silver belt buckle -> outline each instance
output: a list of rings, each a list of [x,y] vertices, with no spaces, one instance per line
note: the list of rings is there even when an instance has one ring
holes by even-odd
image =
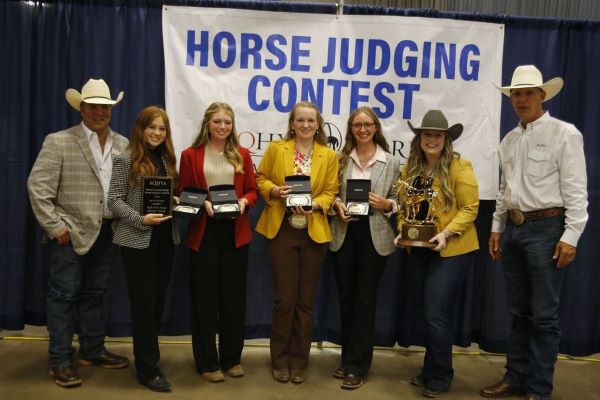
[[[298,229],[302,229],[306,228],[308,224],[306,215],[292,214],[288,217],[289,224],[294,228]]]
[[[525,216],[524,213],[519,210],[514,209],[510,209],[509,214],[510,218],[513,224],[518,226],[519,225],[523,224],[525,220]]]

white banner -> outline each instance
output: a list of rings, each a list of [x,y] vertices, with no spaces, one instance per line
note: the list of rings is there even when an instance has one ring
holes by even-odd
[[[236,113],[236,125],[241,144],[252,152],[256,166],[269,142],[280,138],[286,133],[288,113],[297,101],[308,100],[319,106],[325,119],[330,146],[336,150],[341,149],[348,115],[359,106],[370,105],[381,119],[383,130],[394,153],[406,160],[412,135],[406,120],[419,127],[424,113],[430,109],[442,109],[451,125],[460,121],[466,129],[454,145],[461,156],[472,161],[479,183],[481,199],[495,199],[498,183],[498,169],[496,155],[499,140],[501,95],[491,83],[501,81],[502,54],[504,38],[503,25],[468,21],[407,17],[306,14],[207,8],[165,6],[163,12],[163,34],[166,72],[165,95],[177,155],[191,144],[198,132],[205,110],[211,102],[220,101],[230,104]]]

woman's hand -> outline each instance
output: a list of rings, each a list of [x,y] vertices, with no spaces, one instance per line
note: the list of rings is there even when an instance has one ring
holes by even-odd
[[[172,200],[173,204],[178,205],[180,204],[180,198],[177,196],[172,196]]]
[[[391,212],[393,209],[393,205],[392,201],[373,192],[369,192],[369,204],[374,208],[383,212]]]
[[[293,212],[292,213],[300,215],[307,215],[312,214],[313,210],[306,210],[301,206],[294,206],[289,209]],[[314,206],[314,201],[313,203],[313,208]]]
[[[337,212],[338,217],[344,222],[347,223],[354,220],[357,220],[357,218],[352,218],[351,216],[347,215],[347,209],[342,200],[336,199],[333,209]]]
[[[209,200],[205,200],[204,205],[205,211],[206,211],[208,216],[211,217],[215,214],[214,213],[213,209],[212,204]]]
[[[282,185],[284,186],[276,186],[271,189],[270,193],[270,197],[275,198],[281,198],[285,199],[287,196],[292,190],[292,186],[286,185]]]
[[[447,247],[447,241],[448,237],[452,235],[452,233],[445,229],[444,230],[437,234],[432,238],[429,241],[429,243],[437,243],[437,244],[433,249],[433,250],[438,251],[440,251]]]
[[[162,214],[158,214],[151,213],[144,215],[142,223],[145,225],[157,225],[163,222],[172,218],[173,217],[169,215],[165,216]]]
[[[248,200],[245,198],[243,197],[238,200],[238,202],[241,216],[242,215],[243,215],[245,210],[248,205]]]

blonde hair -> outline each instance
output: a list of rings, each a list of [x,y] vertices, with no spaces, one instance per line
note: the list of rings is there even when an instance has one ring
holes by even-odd
[[[454,151],[452,141],[449,135],[445,133],[444,147],[438,161],[431,172],[431,177],[439,182],[442,192],[446,199],[444,211],[448,211],[455,200],[453,189],[449,185],[449,173],[451,164],[454,158],[460,158],[460,154]],[[409,156],[406,167],[406,176],[409,178],[419,176],[427,176],[425,165],[426,165],[426,159],[423,151],[421,148],[421,140],[422,132],[420,129],[411,142]]]
[[[235,116],[232,108],[227,103],[221,102],[214,102],[206,109],[200,130],[191,147],[196,148],[206,145],[209,141],[210,137],[208,126],[210,121],[215,114],[219,112],[225,112],[232,118],[232,129],[230,134],[226,139],[224,151],[224,154],[227,159],[234,167],[236,173],[244,173],[243,166],[243,160],[239,150],[239,144],[238,137],[235,125]]]

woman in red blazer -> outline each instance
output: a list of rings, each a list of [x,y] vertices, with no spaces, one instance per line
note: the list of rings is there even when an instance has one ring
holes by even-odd
[[[200,131],[191,147],[181,153],[179,193],[186,187],[191,187],[207,189],[211,186],[221,184],[234,184],[242,216],[235,218],[215,219],[210,198],[205,203],[205,211],[198,220],[189,223],[186,243],[189,253],[192,341],[196,368],[203,378],[211,382],[220,382],[224,380],[223,371],[230,377],[240,377],[245,374],[240,362],[244,338],[246,291],[246,277],[248,257],[248,246],[252,236],[247,210],[255,204],[257,197],[254,169],[249,151],[239,145],[233,111],[226,103],[213,103],[206,110]],[[219,335],[219,347],[217,352],[215,341],[217,331]]]

